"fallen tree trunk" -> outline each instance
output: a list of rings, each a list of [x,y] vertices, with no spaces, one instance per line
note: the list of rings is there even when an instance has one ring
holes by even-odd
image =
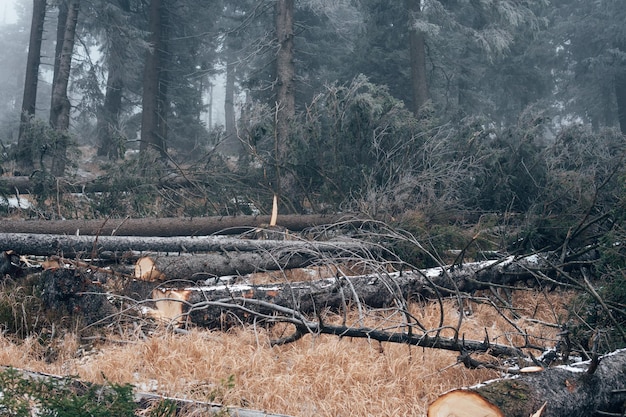
[[[222,276],[233,275],[244,275],[256,272],[297,268],[304,267],[311,264],[315,258],[290,251],[280,251],[266,252],[234,252],[199,254],[191,256],[159,257],[142,257],[137,261],[135,269],[135,277],[145,281],[185,280],[192,281],[201,281]]]
[[[11,250],[22,255],[49,256],[55,254],[67,257],[97,257],[103,255],[107,257],[123,257],[130,252],[161,252],[184,253],[211,252],[275,252],[301,254],[314,254],[325,253],[329,255],[351,254],[360,255],[376,250],[375,246],[364,242],[347,240],[319,241],[295,240],[270,240],[242,239],[223,236],[183,237],[99,236],[88,236],[15,233],[0,233],[0,251]]]
[[[532,416],[542,408],[541,417],[583,417],[595,415],[599,412],[612,412],[621,415],[626,395],[626,349],[602,357],[598,367],[592,372],[587,371],[592,368],[589,362],[572,366],[548,368],[541,372],[522,374],[512,378],[500,379],[473,387],[451,391],[442,395],[429,406],[428,417],[446,417],[450,416],[463,417],[483,416],[488,417],[525,417]]]
[[[78,293],[72,294],[73,288],[84,288],[73,283],[78,280],[92,292],[122,296],[146,306],[145,299],[158,300],[153,315],[179,324],[188,321],[200,326],[218,328],[224,325],[223,312],[228,310],[221,301],[235,299],[261,301],[268,304],[251,304],[249,308],[260,315],[272,315],[276,311],[266,306],[282,306],[304,314],[310,314],[328,309],[339,312],[350,306],[366,306],[372,308],[380,308],[402,304],[414,298],[427,299],[457,294],[467,293],[496,286],[512,286],[529,279],[532,286],[537,283],[537,273],[547,277],[555,274],[555,268],[550,264],[549,257],[534,256],[521,259],[510,258],[500,261],[490,261],[466,264],[461,266],[392,273],[382,273],[359,276],[340,276],[307,282],[252,285],[241,281],[229,283],[216,279],[213,285],[194,286],[193,276],[186,276],[184,281],[169,281],[156,287],[154,283],[145,281],[162,280],[168,278],[163,272],[148,266],[139,267],[134,277],[105,274],[98,285],[92,286],[94,270],[83,267],[75,269],[61,268],[44,271],[42,279],[48,289],[46,294],[61,294],[57,298],[62,301],[80,304],[82,295]],[[80,307],[72,306],[68,311],[94,311],[90,306]],[[242,312],[237,320],[248,321],[254,318],[252,314]],[[58,301],[52,296],[47,303],[58,309]]]
[[[27,220],[23,221],[9,220],[0,220],[0,230],[6,233],[24,233],[70,235],[80,234],[84,235],[113,236],[202,236],[214,234],[239,234],[269,225],[270,216],[218,216],[214,217],[178,218],[107,219],[99,220]],[[293,231],[299,231],[313,227],[338,223],[347,223],[358,226],[365,221],[354,216],[338,215],[279,215],[277,224]]]

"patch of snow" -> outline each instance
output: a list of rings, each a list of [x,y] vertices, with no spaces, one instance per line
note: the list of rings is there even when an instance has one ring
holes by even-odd
[[[32,208],[31,202],[25,198],[11,197],[0,197],[0,205],[10,208],[28,209]]]

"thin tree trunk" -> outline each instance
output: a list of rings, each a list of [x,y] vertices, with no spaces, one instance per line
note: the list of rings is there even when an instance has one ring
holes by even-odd
[[[278,0],[276,4],[276,35],[279,47],[276,60],[277,87],[275,119],[275,147],[276,177],[274,187],[275,193],[280,196],[281,185],[280,181],[281,173],[280,169],[286,156],[291,124],[295,115],[295,76],[294,53],[294,20],[293,16],[294,10],[294,0]]]
[[[162,19],[164,6],[161,0],[151,0],[149,16],[150,48],[146,54],[143,81],[142,114],[142,124],[141,133],[140,152],[145,153],[150,149],[158,151],[162,155],[166,153],[164,138],[160,135],[162,134],[160,117],[162,116],[161,92],[162,68],[162,63],[163,59],[162,54]]]
[[[54,78],[51,103],[50,118],[50,123],[52,127],[60,133],[55,144],[51,171],[54,176],[63,176],[65,170],[67,145],[71,106],[67,93],[69,81],[73,51],[76,34],[76,28],[80,5],[80,0],[70,0],[67,11],[67,18],[64,27],[64,33],[61,51],[59,59],[58,71]]]
[[[425,40],[425,34],[416,28],[415,24],[421,12],[420,0],[406,0],[405,4],[409,15],[409,48],[411,72],[411,85],[413,105],[413,112],[417,118],[423,105],[429,100],[429,94],[426,73]]]
[[[32,138],[26,131],[28,125],[34,116],[36,111],[36,103],[39,69],[41,57],[41,48],[46,9],[46,0],[33,0],[33,9],[28,53],[20,122],[18,142],[18,149],[17,162],[19,170],[22,175],[29,175],[33,169]]]
[[[225,133],[226,137],[224,141],[223,150],[226,154],[235,156],[240,155],[243,149],[236,133],[235,124],[235,107],[234,109],[235,93],[236,68],[234,52],[229,40],[231,34],[227,40],[226,61],[227,59],[226,68],[225,97],[224,103],[225,125]]]
[[[622,134],[626,134],[626,71],[624,71],[616,77],[615,86],[616,99],[617,103],[618,117],[620,128]]]

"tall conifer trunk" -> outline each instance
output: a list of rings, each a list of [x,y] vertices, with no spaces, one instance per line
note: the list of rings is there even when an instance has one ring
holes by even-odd
[[[128,56],[127,49],[127,41],[118,27],[122,23],[116,21],[114,25],[109,26],[108,31],[110,46],[109,52],[107,58],[107,82],[104,103],[99,109],[97,117],[98,156],[103,156],[115,160],[121,157],[121,146],[118,132],[119,126],[119,120],[122,104],[124,81],[124,60]],[[120,9],[126,12],[130,12],[130,6],[129,1],[125,0],[118,1]]]
[[[239,155],[242,149],[241,145],[236,133],[235,124],[235,110],[234,106],[235,94],[236,69],[234,53],[227,38],[226,65],[225,100],[224,101],[225,128],[224,152],[230,155]]]
[[[162,82],[163,42],[162,32],[163,28],[162,21],[164,6],[162,0],[151,0],[149,14],[150,48],[146,54],[143,81],[142,112],[142,120],[140,152],[145,153],[150,149],[157,150],[161,156],[166,156],[166,147],[163,124],[165,121],[160,119],[163,115],[163,102],[164,94]]]
[[[275,144],[276,178],[273,191],[280,196],[280,187],[281,167],[284,163],[286,155],[291,124],[295,115],[295,76],[294,53],[294,21],[293,17],[294,9],[294,0],[277,0],[276,7],[276,35],[279,47],[276,60],[277,88],[276,93],[275,130]]]
[[[623,70],[616,78],[615,83],[615,87],[617,106],[619,123],[622,134],[626,135],[626,70]]]
[[[413,104],[413,112],[417,118],[420,114],[421,107],[429,100],[429,92],[426,74],[425,39],[424,33],[416,28],[415,24],[421,12],[421,0],[405,0],[405,3],[409,18],[409,26],[408,30],[409,36],[409,49],[411,73],[411,93]]]
[[[51,173],[56,176],[63,176],[66,164],[66,156],[68,137],[67,132],[69,128],[71,104],[68,97],[67,92],[69,81],[72,57],[75,39],[78,16],[80,5],[80,0],[69,0],[67,8],[67,17],[63,26],[63,35],[62,42],[58,39],[61,43],[60,53],[55,59],[55,74],[53,78],[53,83],[50,114],[50,126],[60,133],[59,138],[54,145]],[[59,27],[58,33],[62,32]],[[58,68],[56,61],[58,57]],[[60,20],[59,25],[63,24]]]
[[[46,0],[33,0],[33,7],[27,63],[21,112],[21,119],[18,140],[18,148],[17,163],[20,173],[28,175],[33,169],[33,162],[32,145],[30,136],[26,134],[26,128],[29,122],[35,114],[36,108],[36,102],[42,40],[46,9]]]

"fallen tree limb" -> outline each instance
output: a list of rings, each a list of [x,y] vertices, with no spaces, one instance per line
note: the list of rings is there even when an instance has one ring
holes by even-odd
[[[429,406],[428,417],[447,417],[453,415],[457,417],[472,417],[476,416],[495,417],[526,417],[531,416],[545,405],[541,417],[583,417],[595,415],[600,411],[621,413],[626,396],[626,349],[603,356],[594,373],[588,372],[590,366],[589,362],[572,366],[562,366],[546,369],[540,372],[519,375],[512,378],[499,379],[473,387],[451,391],[442,395]]]
[[[269,225],[270,216],[225,216],[186,218],[151,218],[129,219],[77,220],[0,220],[0,229],[5,233],[21,233],[74,235],[78,233],[84,235],[115,236],[202,236],[216,234],[239,234]],[[277,224],[292,231],[299,231],[313,227],[338,223],[348,223],[357,227],[367,220],[348,215],[279,215]]]
[[[166,401],[175,407],[176,415],[212,415],[226,415],[234,417],[290,417],[285,415],[270,413],[264,411],[228,406],[216,403],[183,399],[143,392],[134,389],[133,400],[139,410],[148,409],[156,403]],[[29,380],[45,383],[49,386],[56,386],[68,393],[81,396],[88,390],[102,392],[107,390],[112,391],[111,386],[104,386],[79,380],[75,378],[8,367],[0,365],[0,372],[13,372],[19,375],[23,382],[27,384]],[[0,392],[5,396],[12,396],[18,394],[10,391],[11,387],[0,387]],[[33,409],[25,410],[33,413],[30,415],[39,415],[35,409],[37,403],[33,402]],[[56,411],[46,409],[46,411]]]

